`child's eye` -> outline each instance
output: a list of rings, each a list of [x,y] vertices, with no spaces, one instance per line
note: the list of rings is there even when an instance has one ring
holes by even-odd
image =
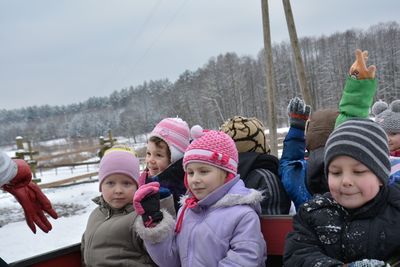
[[[148,156],[152,155],[151,154],[151,153],[147,151],[146,154]]]
[[[201,170],[202,175],[203,174],[206,174],[210,171],[206,170]]]
[[[109,185],[114,185],[114,182],[112,181],[107,181],[106,184]]]
[[[188,171],[187,174],[189,176],[193,176],[194,172],[192,171]]]
[[[164,155],[162,154],[157,154],[158,157],[164,157]]]
[[[354,173],[358,175],[359,175],[363,174],[369,171],[367,170],[355,170]]]
[[[329,175],[334,176],[338,176],[342,173],[339,171],[333,171],[329,170]]]

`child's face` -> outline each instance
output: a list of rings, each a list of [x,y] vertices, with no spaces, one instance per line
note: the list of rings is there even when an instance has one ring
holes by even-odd
[[[382,183],[374,173],[362,163],[348,156],[339,156],[334,159],[331,162],[328,169],[328,180],[330,191],[334,199],[342,206],[349,209],[359,208],[376,196]]]
[[[395,151],[400,150],[400,133],[388,133],[389,148],[391,152]]]
[[[137,184],[129,177],[123,174],[113,174],[107,177],[106,177],[101,186],[102,194],[105,201],[113,208],[119,209],[132,202],[133,196],[137,189]]]
[[[209,194],[219,187],[224,184],[227,176],[227,172],[221,169],[208,164],[194,162],[187,165],[187,179],[188,185],[191,191],[198,200],[205,198]]]
[[[168,147],[166,143],[164,142],[160,142],[157,146],[154,142],[150,141],[149,141],[147,145],[146,155],[146,159],[145,159],[147,167],[149,171],[150,176],[154,176],[160,173],[166,169],[170,163],[169,161],[168,152]]]

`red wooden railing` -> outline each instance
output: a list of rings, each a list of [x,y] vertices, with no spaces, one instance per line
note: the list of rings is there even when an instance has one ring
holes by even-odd
[[[288,215],[269,215],[261,217],[261,224],[262,232],[267,243],[267,254],[268,252],[267,266],[282,266],[282,255],[283,255],[285,239],[288,232],[292,231],[292,216]],[[18,267],[81,267],[80,244],[75,244],[70,246],[33,257],[9,264],[9,266]]]

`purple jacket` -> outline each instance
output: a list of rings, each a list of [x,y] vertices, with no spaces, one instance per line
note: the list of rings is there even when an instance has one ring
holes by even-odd
[[[145,228],[140,217],[137,222],[137,232],[143,239],[148,252],[157,264],[164,267],[191,266],[205,266],[209,267],[218,266],[265,266],[266,254],[266,245],[262,235],[259,216],[260,210],[259,204],[263,197],[262,192],[246,188],[242,180],[238,176],[214,191],[198,203],[197,207],[190,209],[186,209],[181,230],[179,234],[174,233],[175,222],[169,214],[165,212],[163,220],[154,228]]]

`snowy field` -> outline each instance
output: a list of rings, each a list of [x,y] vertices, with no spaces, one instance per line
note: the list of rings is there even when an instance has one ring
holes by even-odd
[[[0,193],[0,226],[0,239],[3,245],[0,251],[0,257],[8,263],[27,258],[66,246],[80,242],[83,233],[85,229],[87,220],[90,213],[96,206],[91,199],[99,195],[97,182],[86,183],[53,189],[43,189],[43,191],[50,200],[59,215],[57,221],[49,217],[48,218],[54,228],[48,234],[44,233],[37,227],[37,234],[33,234],[25,222],[22,209],[18,202],[9,194],[4,192]],[[54,176],[51,180],[55,180]]]

